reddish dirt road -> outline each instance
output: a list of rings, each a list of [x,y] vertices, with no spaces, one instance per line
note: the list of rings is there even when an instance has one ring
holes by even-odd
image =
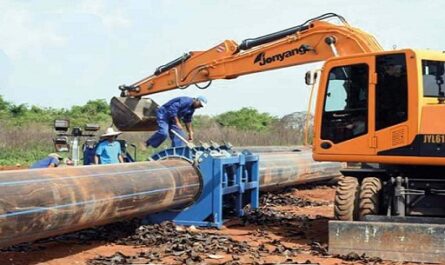
[[[0,171],[9,170],[23,169],[26,167],[20,166],[22,165],[10,166],[1,166],[0,164]]]

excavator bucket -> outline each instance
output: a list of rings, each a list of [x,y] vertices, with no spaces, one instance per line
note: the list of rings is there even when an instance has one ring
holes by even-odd
[[[112,119],[114,124],[119,130],[124,131],[155,131],[157,128],[156,115],[156,111],[158,107],[158,104],[152,100],[147,98],[116,97],[112,97],[110,104]]]

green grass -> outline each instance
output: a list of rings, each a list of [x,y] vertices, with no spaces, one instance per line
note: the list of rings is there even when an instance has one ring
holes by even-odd
[[[29,148],[24,149],[10,148],[0,148],[0,166],[11,166],[19,164],[23,167],[28,167],[35,162],[46,157],[50,153],[54,152],[53,146],[40,146],[27,149]],[[156,149],[152,148],[141,148],[137,149],[137,161],[145,161],[155,153],[159,151],[168,147],[169,145],[168,140],[166,143]],[[70,154],[66,153],[58,153],[65,157],[71,156]],[[129,148],[129,153],[133,156],[134,153],[133,148]],[[82,154],[81,157],[82,160]]]
[[[0,148],[0,165],[15,165],[19,164],[25,167],[29,166],[36,161],[46,157],[49,153],[53,152],[53,148],[40,148],[28,149],[24,150],[22,149],[4,148]]]

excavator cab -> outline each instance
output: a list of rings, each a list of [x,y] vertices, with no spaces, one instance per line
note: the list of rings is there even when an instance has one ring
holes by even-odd
[[[414,114],[417,107],[413,100],[418,97],[418,89],[415,85],[418,79],[415,53],[409,49],[395,52],[384,52],[339,58],[335,58],[326,62],[321,80],[317,104],[316,130],[318,131],[314,146],[316,159],[320,159],[317,155],[343,161],[354,162],[373,162],[378,155],[380,160],[387,160],[379,152],[384,150],[393,149],[408,144],[416,128],[414,124],[416,117],[407,113]],[[413,99],[409,105],[408,98]]]
[[[442,144],[441,135],[445,135],[445,126],[441,120],[445,113],[444,96],[445,62],[445,54],[441,52],[406,49],[402,50],[332,58],[325,63],[319,85],[315,122],[314,157],[318,160],[397,164],[437,165],[445,161],[443,148],[433,145]],[[432,145],[428,147],[428,139],[438,136],[439,141],[430,141]]]
[[[119,130],[124,131],[155,131],[157,128],[156,115],[156,111],[159,106],[156,102],[151,99],[147,98],[127,97],[113,97],[110,102],[110,106],[113,123]]]

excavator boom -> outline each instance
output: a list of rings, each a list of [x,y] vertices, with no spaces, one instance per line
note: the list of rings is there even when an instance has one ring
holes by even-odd
[[[206,51],[192,51],[156,69],[154,74],[129,86],[120,86],[121,98],[112,98],[111,109],[114,123],[121,130],[133,131],[138,130],[152,130],[156,128],[155,117],[156,103],[149,99],[139,99],[143,96],[179,88],[183,89],[193,84],[201,88],[207,88],[214,79],[232,79],[242,75],[316,62],[324,61],[332,57],[380,51],[384,50],[373,36],[359,29],[351,27],[342,17],[335,14],[330,13],[309,20],[298,26],[256,38],[245,40],[239,45],[232,40],[227,40]],[[330,18],[337,18],[341,21],[339,25],[324,21]],[[198,84],[207,83],[203,86]]]

